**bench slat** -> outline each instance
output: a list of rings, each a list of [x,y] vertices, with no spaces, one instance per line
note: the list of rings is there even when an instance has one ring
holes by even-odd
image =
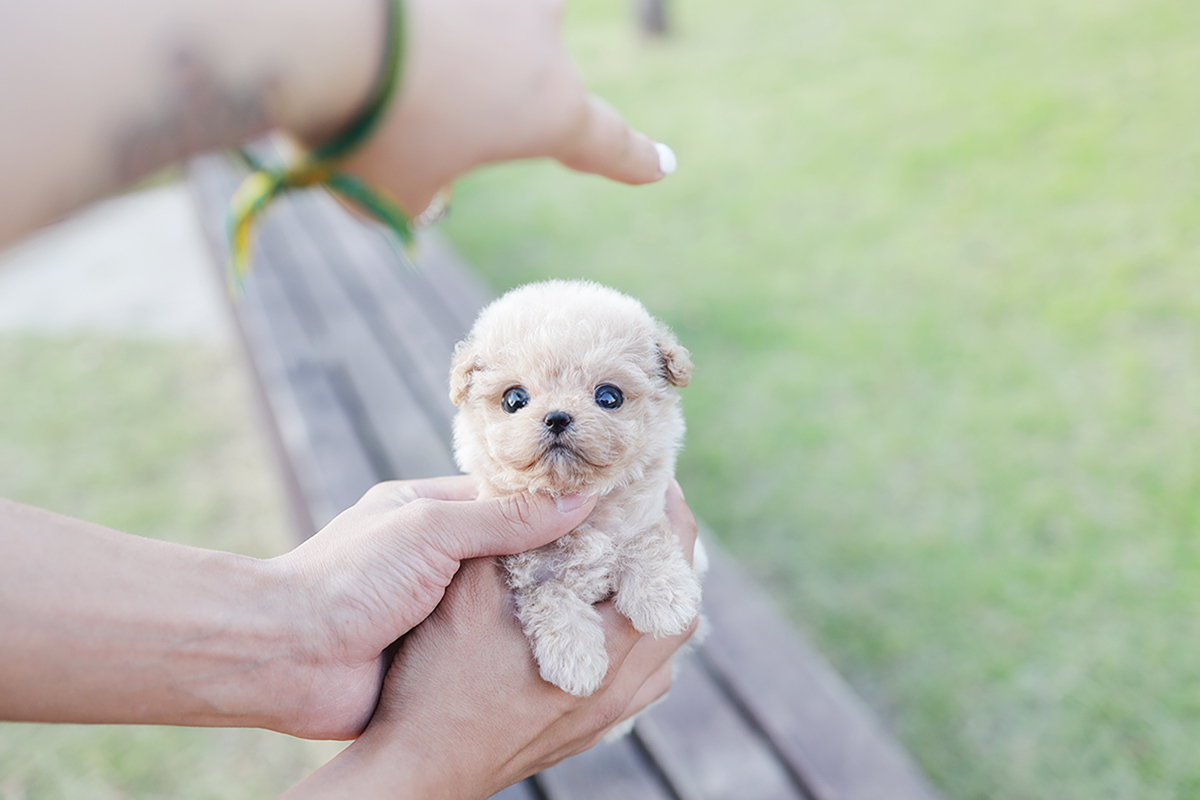
[[[235,315],[262,406],[268,413],[270,437],[279,454],[293,515],[303,535],[309,535],[357,500],[376,479],[376,468],[335,385],[316,354],[317,350],[297,318],[297,309],[286,296],[272,269],[265,269],[247,284]],[[221,275],[227,254],[223,228],[224,210],[236,186],[237,175],[222,156],[202,158],[192,169],[192,182],[200,207],[209,210],[200,219],[216,255],[215,263]]]
[[[609,744],[600,744],[541,773],[534,779],[548,800],[675,800],[675,796],[631,735]]]
[[[748,578],[719,551],[715,551],[709,578],[705,585],[705,605],[714,629],[703,648],[706,657],[730,692],[767,735],[815,800],[929,800],[938,796],[928,781],[871,712],[820,655],[795,630]]]
[[[427,235],[418,237],[421,262],[430,290],[440,298],[451,316],[447,317],[447,322],[464,333],[471,327],[478,313],[493,297],[492,293],[474,273],[470,271],[444,238],[432,232]],[[454,341],[461,339],[460,335],[453,337]]]
[[[273,271],[297,301],[303,296],[314,308],[303,319],[318,354],[328,354],[330,370],[344,370],[355,395],[346,401],[356,404],[364,423],[359,427],[363,435],[372,437],[368,445],[376,449],[386,461],[377,466],[381,479],[426,477],[451,473],[456,470],[446,444],[445,426],[423,413],[421,401],[395,369],[387,350],[366,324],[363,315],[334,271],[341,262],[322,252],[322,241],[310,227],[303,225],[292,206],[282,207],[263,225],[260,235],[262,269],[266,271],[267,254],[287,261],[291,269]],[[253,272],[246,283],[258,278]]]
[[[455,312],[429,282],[434,270],[424,260],[424,245],[420,246],[422,269],[397,269],[397,255],[391,243],[375,229],[347,215],[331,213],[332,199],[326,194],[313,192],[299,198],[294,204],[299,222],[317,238],[316,231],[328,230],[330,239],[318,242],[324,246],[327,263],[338,266],[334,278],[340,279],[351,302],[374,338],[380,343],[394,373],[403,379],[427,416],[439,422],[439,434],[448,430],[455,410],[447,395],[446,388],[453,345],[465,335],[467,328],[449,317]]]
[[[527,780],[518,783],[508,787],[492,796],[491,800],[541,800],[538,792],[532,782]]]
[[[758,800],[806,800],[806,796],[774,755],[769,744],[721,694],[719,687],[705,671],[702,654],[692,653],[678,660],[672,690],[663,701],[638,718],[636,733],[670,782],[680,800],[725,800],[742,797]]]
[[[264,387],[277,422],[278,432],[288,453],[307,454],[294,459],[296,478],[303,490],[305,513],[314,532],[359,498],[365,489],[375,482],[376,469],[369,452],[360,439],[355,422],[348,413],[338,388],[322,365],[309,357],[310,349],[304,342],[304,333],[290,314],[280,309],[271,314],[276,327],[271,331],[262,331],[255,349],[260,353],[259,370],[265,372],[272,348],[283,370],[277,376],[263,375]],[[248,291],[246,297],[248,305],[274,289],[271,279],[264,276],[256,288],[254,300]]]

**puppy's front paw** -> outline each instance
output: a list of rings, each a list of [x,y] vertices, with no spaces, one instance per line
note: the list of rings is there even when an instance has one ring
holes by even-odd
[[[660,637],[676,635],[686,630],[699,611],[701,592],[699,577],[685,565],[683,569],[666,570],[654,573],[629,574],[622,581],[615,600],[618,611],[629,619],[638,631]]]
[[[554,635],[535,638],[533,642],[533,652],[543,679],[576,696],[587,697],[598,689],[608,671],[608,658],[604,640],[603,627],[584,625],[578,627],[567,635]]]
[[[590,695],[599,687],[607,672],[608,660],[602,617],[597,609],[557,580],[547,580],[516,592],[518,615],[529,641],[542,678],[569,693],[580,697]]]

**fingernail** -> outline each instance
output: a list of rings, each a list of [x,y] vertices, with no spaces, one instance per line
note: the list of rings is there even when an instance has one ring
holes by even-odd
[[[677,168],[677,158],[673,151],[668,145],[661,143],[656,143],[655,147],[658,157],[660,171],[664,176],[673,174]]]
[[[569,514],[579,509],[589,498],[590,496],[579,494],[557,497],[555,499],[558,510],[561,514]]]

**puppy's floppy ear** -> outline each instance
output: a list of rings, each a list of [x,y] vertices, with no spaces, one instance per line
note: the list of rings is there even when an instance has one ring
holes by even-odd
[[[471,383],[471,374],[482,366],[475,352],[469,341],[462,341],[456,345],[453,357],[450,378],[450,399],[454,405],[459,406],[463,404],[467,398]]]
[[[689,351],[678,342],[670,331],[660,326],[658,333],[657,345],[662,373],[667,382],[678,387],[686,387],[690,382],[693,366]]]

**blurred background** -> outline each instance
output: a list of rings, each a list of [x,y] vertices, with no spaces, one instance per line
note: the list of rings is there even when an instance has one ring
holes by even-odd
[[[756,575],[905,744],[949,799],[1200,797],[1200,657],[1200,454],[1200,5],[1179,0],[925,0],[907,5],[873,0],[667,0],[668,36],[639,37],[630,6],[597,0],[568,0],[567,37],[588,84],[680,157],[679,172],[659,185],[633,190],[536,162],[490,168],[460,183],[445,232],[497,291],[540,277],[589,277],[640,297],[693,351],[697,374],[683,394],[690,434],[678,475],[696,513]],[[139,533],[266,555],[287,546],[282,512],[234,347],[218,334],[30,327],[0,330],[0,493]],[[282,789],[328,756],[329,750],[261,732],[0,727],[0,797],[260,797]]]
[[[0,495],[149,537],[267,557],[295,546],[278,481],[224,297],[222,283],[204,242],[187,186],[166,176],[157,184],[99,204],[0,255]],[[339,744],[307,742],[264,731],[0,723],[0,800],[260,800],[278,795],[336,753]]]

